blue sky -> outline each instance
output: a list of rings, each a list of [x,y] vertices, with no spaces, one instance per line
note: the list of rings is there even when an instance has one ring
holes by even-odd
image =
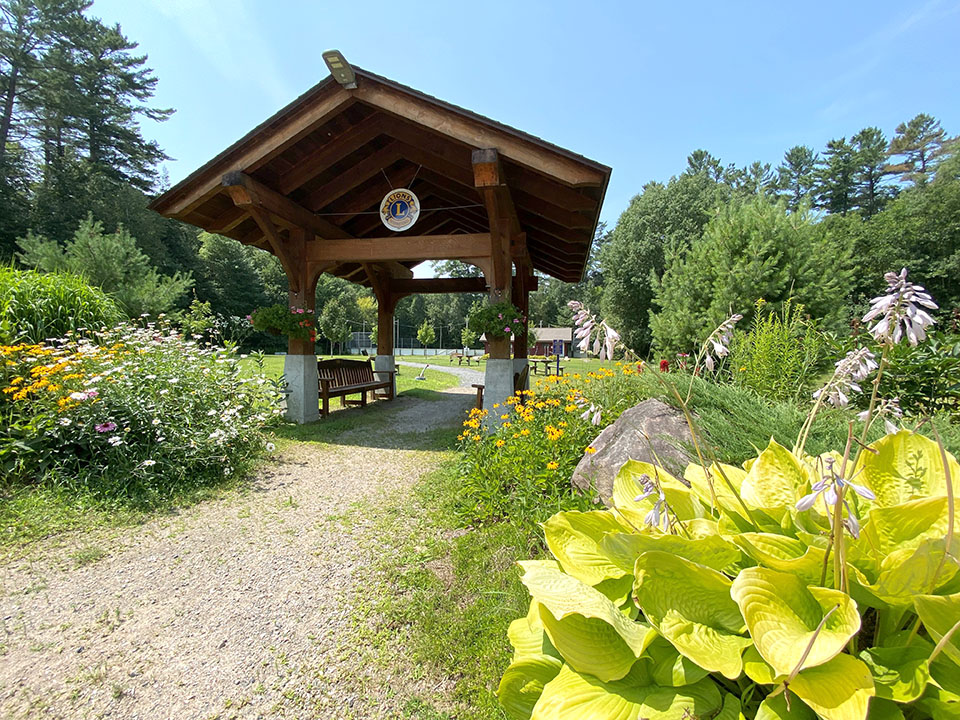
[[[701,146],[728,163],[745,164],[758,160],[777,165],[787,147],[804,143],[820,151],[828,140],[876,124],[890,138],[897,124],[922,111],[935,115],[952,134],[960,133],[960,0],[920,2],[566,2],[332,2],[312,0],[96,0],[92,12],[110,23],[119,22],[130,39],[140,43],[159,79],[156,103],[178,111],[170,120],[144,128],[175,160],[166,164],[172,181],[176,182],[328,74],[320,52],[338,47],[350,62],[521,129],[612,166],[613,175],[601,217],[612,225],[643,184],[682,172],[688,153]]]

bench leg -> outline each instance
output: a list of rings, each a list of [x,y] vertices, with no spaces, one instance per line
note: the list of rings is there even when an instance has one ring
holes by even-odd
[[[360,396],[360,403],[361,407],[366,407],[367,403],[367,391],[361,391]]]
[[[322,395],[322,416],[325,417],[329,415],[329,395],[327,391],[324,391]]]

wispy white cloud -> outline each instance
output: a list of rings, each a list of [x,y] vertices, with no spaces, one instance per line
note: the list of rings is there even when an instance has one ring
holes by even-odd
[[[279,106],[289,101],[292,95],[284,77],[270,51],[270,40],[260,28],[257,20],[251,12],[247,0],[232,0],[228,3],[217,3],[213,0],[151,0],[151,4],[162,14],[175,21],[195,51],[227,81],[232,84],[252,84],[260,89],[270,101]]]
[[[891,57],[903,52],[915,51],[921,44],[904,36],[921,37],[924,28],[934,23],[941,23],[960,12],[960,3],[941,0],[929,0],[911,12],[901,15],[840,53],[836,60],[837,64],[848,67],[826,85],[833,99],[820,109],[819,116],[831,120],[837,120],[854,112],[865,104],[880,99],[882,93],[875,91],[868,93],[851,93],[850,89],[859,87],[862,80]]]

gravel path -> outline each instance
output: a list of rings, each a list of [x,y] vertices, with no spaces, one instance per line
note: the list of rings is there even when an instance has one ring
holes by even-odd
[[[469,369],[465,367],[450,364],[448,360],[441,363],[429,363],[430,367],[436,370],[451,374],[459,378],[461,386],[470,388],[473,383],[481,384],[484,382],[484,372],[480,370]],[[429,364],[401,361],[396,364],[419,369],[427,366]]]
[[[30,556],[0,566],[0,717],[161,719],[290,717],[295,718],[395,717],[398,688],[411,687],[415,673],[365,666],[362,651],[351,642],[352,607],[363,600],[365,567],[370,561],[370,508],[385,507],[440,461],[423,431],[456,425],[472,401],[471,377],[456,371],[463,384],[432,401],[403,398],[379,408],[403,434],[373,442],[360,430],[347,431],[328,443],[299,443],[259,475],[249,492],[232,494],[135,528],[68,536],[33,549]]]

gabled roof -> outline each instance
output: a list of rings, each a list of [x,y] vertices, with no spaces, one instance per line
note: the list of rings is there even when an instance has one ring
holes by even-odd
[[[568,327],[559,328],[553,327],[533,327],[532,330],[537,342],[551,342],[554,340],[560,340],[566,342],[572,342],[573,336],[572,328]]]
[[[578,281],[583,273],[610,174],[610,168],[528,134],[356,67],[357,89],[345,89],[329,76],[153,201],[149,207],[162,214],[247,243],[267,247],[258,224],[241,208],[236,207],[221,183],[224,174],[240,172],[316,215],[328,230],[320,236],[347,238],[381,237],[387,234],[376,211],[382,198],[393,187],[411,187],[423,205],[419,221],[404,234],[423,235],[489,232],[486,213],[474,185],[471,156],[473,149],[497,148],[533,267],[562,280]],[[364,281],[364,274],[357,264],[345,263],[333,272],[356,281]]]

